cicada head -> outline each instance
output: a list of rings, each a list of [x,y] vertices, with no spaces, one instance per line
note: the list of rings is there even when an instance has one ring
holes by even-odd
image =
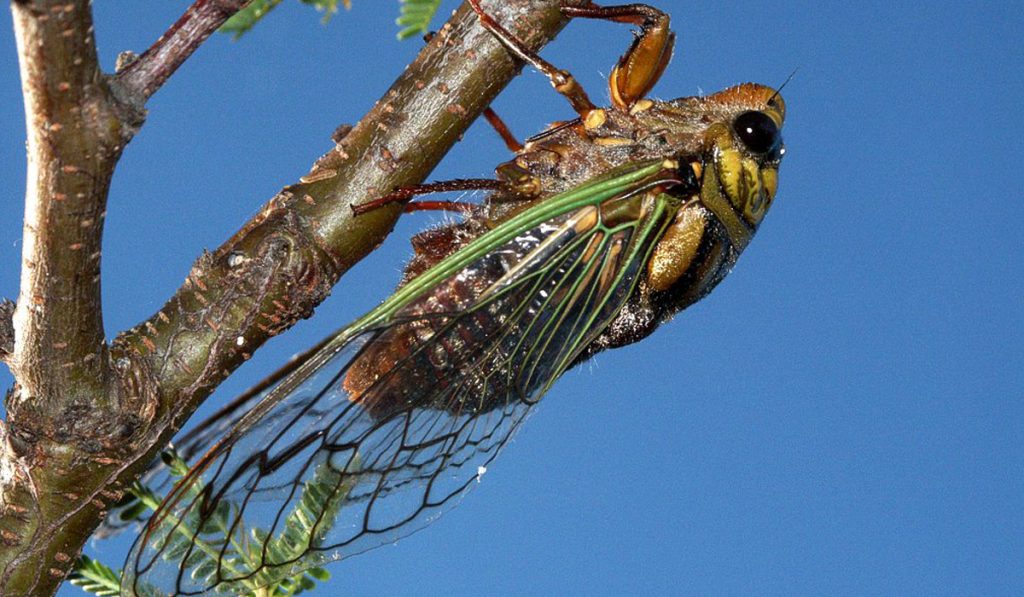
[[[781,133],[786,108],[780,95],[769,87],[747,83],[707,96],[681,98],[666,102],[638,103],[632,113],[644,135],[645,151],[656,152],[692,169],[694,176],[669,191],[681,201],[679,210],[647,260],[647,273],[641,290],[601,340],[601,346],[616,346],[634,342],[650,333],[661,322],[707,295],[728,273],[762,221],[776,193],[779,165],[784,152]]]
[[[702,188],[702,199],[714,201],[709,195],[720,191],[735,210],[752,229],[756,229],[762,220],[776,193],[779,163],[785,151],[781,134],[785,113],[785,103],[776,91],[768,87],[754,84],[743,84],[708,97],[703,100],[718,107],[719,111],[727,113],[729,117],[711,125],[705,133],[706,152]]]
[[[648,114],[641,114],[646,126],[659,132],[668,144],[678,150],[680,161],[689,161],[700,181],[699,199],[727,229],[735,248],[742,250],[764,217],[776,193],[779,165],[785,151],[781,133],[785,115],[785,105],[781,96],[773,88],[747,82],[708,96],[688,97],[654,105]]]

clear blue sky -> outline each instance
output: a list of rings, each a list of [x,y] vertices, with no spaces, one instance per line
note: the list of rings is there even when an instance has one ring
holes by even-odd
[[[785,94],[789,109],[778,200],[735,272],[709,298],[641,344],[615,351],[565,375],[473,493],[456,510],[412,537],[333,566],[335,595],[591,594],[847,594],[1024,594],[1024,417],[1021,176],[1022,12],[1014,3],[966,3],[662,2],[680,35],[676,57],[654,94],[664,98],[713,91],[747,79],[775,85],[800,68]],[[242,42],[213,38],[150,103],[150,119],[125,153],[112,188],[104,250],[105,318],[110,335],[149,316],[180,283],[203,246],[213,249],[283,185],[296,180],[327,147],[335,125],[358,120],[420,47],[417,41],[393,41],[397,1],[353,0],[354,8],[322,27],[313,12],[286,4]],[[381,250],[351,273],[315,317],[269,345],[217,394],[224,400],[327,332],[360,315],[388,294],[410,249],[405,239],[429,220],[408,216]],[[4,11],[0,25],[0,179],[8,197],[0,207],[0,295],[16,296],[24,164],[22,111],[10,18]],[[630,37],[621,25],[575,22],[544,55],[577,74],[596,97],[607,97],[603,78]],[[108,69],[121,49],[143,50],[188,3],[97,1],[97,40]],[[527,71],[495,104],[514,130],[524,137],[571,112],[540,75]],[[478,124],[435,173],[435,178],[486,176],[507,154],[492,132]],[[125,546],[99,544],[89,550],[118,566]]]

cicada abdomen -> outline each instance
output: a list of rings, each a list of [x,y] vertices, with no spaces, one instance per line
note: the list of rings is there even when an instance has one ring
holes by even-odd
[[[442,282],[436,290],[416,301],[405,310],[404,316],[366,345],[349,369],[343,381],[343,387],[352,401],[360,404],[375,416],[381,418],[398,409],[414,404],[445,409],[471,410],[483,408],[484,404],[437,404],[437,390],[447,390],[466,356],[481,340],[495,331],[506,314],[502,314],[503,301],[498,300],[476,307],[453,329],[451,315],[462,313],[473,306],[474,300],[503,275],[512,264],[511,255],[496,252],[486,256],[463,275],[454,276]],[[474,380],[467,382],[479,386],[479,396],[485,396],[486,382]]]

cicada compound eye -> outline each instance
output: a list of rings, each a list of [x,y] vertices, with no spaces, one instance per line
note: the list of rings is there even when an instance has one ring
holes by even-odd
[[[772,153],[782,148],[781,134],[774,120],[762,111],[748,111],[739,115],[734,121],[732,126],[739,139],[751,153],[766,155]]]

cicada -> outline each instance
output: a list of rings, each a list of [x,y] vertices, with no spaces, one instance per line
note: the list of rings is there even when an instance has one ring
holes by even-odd
[[[493,114],[488,115],[517,155],[498,168],[491,195],[462,220],[421,234],[412,240],[416,251],[399,289],[379,306],[333,335],[266,391],[169,493],[130,552],[122,587],[127,594],[197,595],[213,591],[248,592],[315,566],[361,552],[419,528],[455,502],[495,457],[538,402],[565,371],[605,349],[635,342],[712,290],[728,273],[762,221],[776,193],[785,106],[776,90],[746,83],[709,96],[654,101],[645,97],[668,63],[674,39],[666,14],[647,6],[564,8],[567,16],[607,19],[636,25],[641,30],[610,76],[612,106],[597,108],[573,78],[527,50],[473,1],[481,22],[515,55],[543,71],[579,114],[520,145]],[[460,188],[459,181],[419,189]]]

